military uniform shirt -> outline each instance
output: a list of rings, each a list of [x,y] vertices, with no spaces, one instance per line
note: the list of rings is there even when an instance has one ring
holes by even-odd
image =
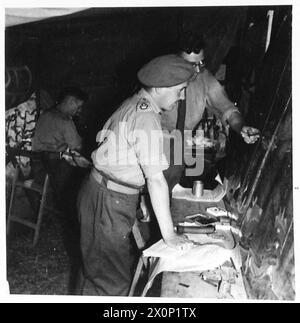
[[[82,140],[77,131],[75,124],[71,118],[60,111],[54,108],[43,113],[38,120],[37,123],[34,136],[32,140],[32,149],[36,151],[63,152],[68,148],[77,150],[81,145]]]
[[[125,183],[138,186],[143,186],[146,178],[150,177],[168,168],[169,165],[166,157],[163,152],[163,134],[161,126],[161,117],[159,108],[148,93],[143,89],[132,97],[124,101],[118,109],[105,124],[103,129],[97,135],[96,139],[99,144],[98,148],[92,153],[92,158],[95,168],[103,172],[112,178]]]

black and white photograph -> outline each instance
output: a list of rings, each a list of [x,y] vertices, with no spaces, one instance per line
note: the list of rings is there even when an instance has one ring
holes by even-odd
[[[3,87],[3,157],[2,204],[1,247],[1,295],[5,302],[14,302],[14,297],[33,298],[32,302],[69,300],[74,301],[145,303],[183,302],[297,302],[297,204],[300,188],[297,178],[295,145],[297,92],[299,83],[295,77],[297,62],[294,48],[297,44],[295,18],[298,7],[292,2],[205,2],[112,2],[101,6],[85,2],[27,2],[12,2],[3,3]],[[127,316],[132,320],[148,315],[173,318],[200,317],[200,308],[186,307],[184,312],[178,308],[149,309],[149,313],[125,312],[109,307],[101,315],[108,318],[122,318]]]

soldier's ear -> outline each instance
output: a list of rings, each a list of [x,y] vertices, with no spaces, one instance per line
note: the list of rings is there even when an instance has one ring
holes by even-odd
[[[72,107],[76,105],[77,107],[77,99],[75,97],[71,96],[69,98],[69,103]]]
[[[158,95],[160,95],[164,93],[166,88],[162,87],[158,87],[160,88],[154,88],[155,93]]]

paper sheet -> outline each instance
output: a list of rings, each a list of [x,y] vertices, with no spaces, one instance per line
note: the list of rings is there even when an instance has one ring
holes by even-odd
[[[199,246],[196,246],[190,250],[186,251],[180,251],[166,245],[162,239],[144,251],[143,254],[146,257],[159,257],[159,260],[155,263],[154,268],[149,269],[151,273],[148,282],[143,291],[142,296],[145,296],[148,290],[152,285],[154,278],[160,273],[164,271],[182,272],[187,271],[202,271],[214,269],[219,266],[232,259],[236,268],[241,268],[241,258],[237,246],[233,249],[226,249],[220,246],[212,244],[208,244]]]

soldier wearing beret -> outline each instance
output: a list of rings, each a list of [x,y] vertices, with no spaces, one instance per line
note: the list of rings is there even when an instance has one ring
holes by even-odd
[[[185,250],[191,247],[192,243],[185,237],[175,233],[169,207],[169,191],[163,172],[169,165],[161,145],[162,143],[161,112],[170,110],[178,100],[184,99],[186,84],[195,72],[192,65],[176,55],[165,55],[154,59],[144,66],[138,73],[138,78],[143,86],[139,92],[123,102],[106,123],[104,127],[97,135],[98,147],[92,154],[93,170],[82,186],[78,199],[79,218],[81,223],[81,247],[83,259],[83,269],[79,287],[81,294],[96,295],[128,295],[130,285],[132,280],[131,269],[133,260],[130,251],[129,235],[136,218],[136,212],[139,200],[139,194],[146,183],[162,236],[166,244],[174,248]],[[149,143],[153,138],[159,139],[153,144]]]

